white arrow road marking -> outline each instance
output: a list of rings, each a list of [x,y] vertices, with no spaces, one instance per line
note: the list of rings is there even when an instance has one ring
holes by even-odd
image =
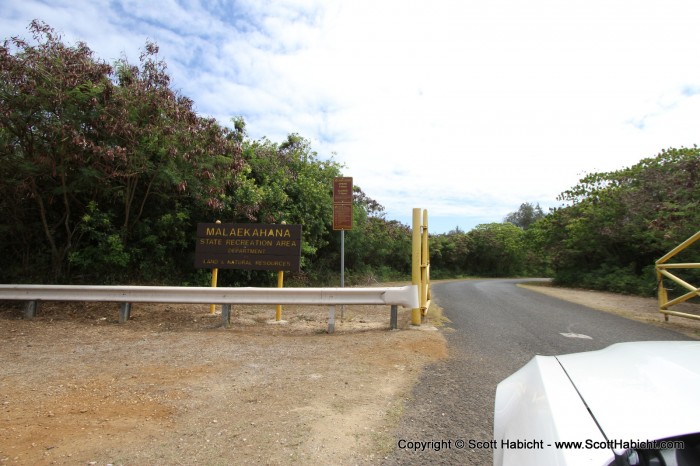
[[[570,333],[560,333],[562,336],[570,338],[590,339],[594,339],[593,338],[587,335],[582,334]]]

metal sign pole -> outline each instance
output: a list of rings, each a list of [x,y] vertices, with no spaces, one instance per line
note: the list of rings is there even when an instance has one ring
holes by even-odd
[[[345,269],[344,260],[344,234],[345,230],[341,230],[341,288],[345,287],[344,286],[344,267]],[[341,322],[344,322],[344,305],[341,305]]]
[[[341,260],[340,287],[344,288],[344,271],[345,267],[344,248],[344,231],[352,229],[353,211],[352,207],[353,197],[353,181],[352,177],[335,177],[333,181],[333,230],[341,230]],[[344,307],[345,306],[341,305],[341,322],[343,321]]]

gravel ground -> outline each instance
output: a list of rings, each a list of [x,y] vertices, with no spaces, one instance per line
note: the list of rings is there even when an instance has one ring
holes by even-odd
[[[336,321],[336,334],[326,334],[328,307],[284,306],[285,324],[269,324],[275,309],[244,307],[234,311],[231,328],[222,329],[220,316],[208,313],[208,306],[134,305],[130,322],[119,325],[116,304],[43,303],[37,318],[23,321],[21,308],[0,305],[0,353],[4,358],[0,371],[0,465],[114,465],[347,464],[375,464],[394,447],[393,436],[404,406],[403,402],[424,366],[445,356],[445,340],[439,332],[406,331],[410,311],[399,311],[399,320],[404,330],[389,331],[389,306],[346,306],[343,322]]]

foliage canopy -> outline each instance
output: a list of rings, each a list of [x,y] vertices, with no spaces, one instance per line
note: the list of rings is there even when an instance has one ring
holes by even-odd
[[[655,288],[653,265],[656,260],[700,229],[700,149],[694,147],[664,150],[655,157],[644,159],[634,166],[611,172],[590,174],[582,179],[578,185],[562,193],[561,199],[571,205],[554,210],[538,227],[545,239],[545,246],[551,258],[556,280],[561,283],[638,294],[651,294]],[[700,256],[689,250],[688,262],[700,262]]]
[[[235,118],[230,128],[195,113],[192,100],[171,89],[166,64],[158,58],[158,46],[147,42],[136,66],[123,57],[112,66],[97,59],[85,44],[68,45],[47,25],[35,20],[30,26],[33,42],[14,37],[3,42],[0,52],[0,214],[4,220],[0,228],[0,281],[168,282],[205,284],[207,272],[192,270],[196,223],[219,219],[226,222],[294,223],[303,225],[303,276],[323,277],[316,264],[329,265],[324,257],[337,242],[332,227],[332,179],[341,175],[341,166],[332,159],[321,160],[304,137],[292,133],[280,144],[268,140],[252,141],[246,137],[244,120]],[[364,243],[365,253],[358,261],[392,262],[391,255],[406,245],[403,228],[372,214],[384,208],[358,190],[355,210],[359,229],[348,240]],[[237,284],[270,282],[270,273],[235,271],[224,276],[223,283]],[[368,238],[389,243],[367,245]]]
[[[85,43],[66,45],[48,25],[35,20],[30,26],[33,42],[18,38],[6,39],[0,47],[0,219],[0,282],[115,282],[207,284],[208,271],[192,269],[197,223],[214,221],[302,224],[303,228],[302,272],[293,276],[298,283],[337,284],[340,235],[332,230],[332,180],[342,174],[342,166],[331,158],[321,158],[301,135],[291,134],[282,142],[248,139],[243,118],[234,118],[229,128],[195,112],[192,100],[172,90],[166,64],[158,57],[158,46],[147,42],[136,65],[123,58],[111,65],[97,59]],[[479,225],[469,232],[456,230],[430,237],[432,277],[478,276],[553,276],[557,283],[649,295],[654,289],[653,262],[700,228],[700,151],[697,147],[666,150],[633,166],[610,172],[589,174],[559,197],[564,205],[545,214],[539,205],[527,202],[504,218],[504,222]],[[346,232],[346,261],[349,283],[409,277],[411,268],[411,233],[409,227],[385,217],[384,208],[355,185],[353,206],[354,230]],[[232,271],[221,278],[224,285],[271,284],[271,272]],[[685,256],[686,262],[700,262],[698,248]]]

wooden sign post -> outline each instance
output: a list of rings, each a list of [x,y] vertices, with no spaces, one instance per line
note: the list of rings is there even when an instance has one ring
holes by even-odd
[[[345,230],[352,230],[353,224],[353,208],[352,204],[353,198],[353,177],[335,177],[333,187],[333,230],[341,230],[341,262],[340,266],[341,274],[341,281],[340,286],[344,288],[344,234]],[[341,306],[341,321],[344,310]]]

